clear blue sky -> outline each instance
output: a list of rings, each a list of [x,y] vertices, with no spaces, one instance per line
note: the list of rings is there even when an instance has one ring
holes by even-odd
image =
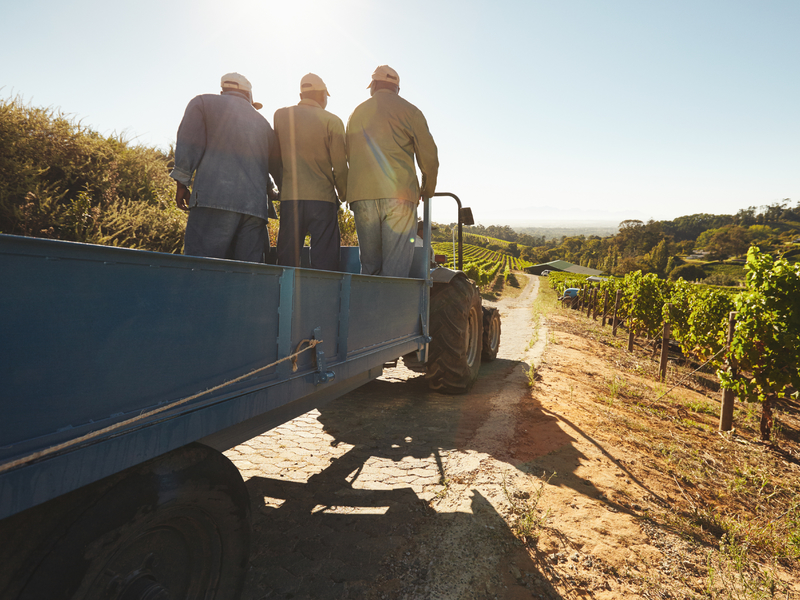
[[[169,147],[188,101],[198,93],[217,93],[221,74],[235,70],[248,77],[270,123],[275,109],[297,102],[300,77],[314,71],[326,81],[331,94],[328,109],[346,121],[353,108],[368,97],[367,86],[375,66],[388,63],[400,73],[401,95],[423,110],[440,151],[439,190],[456,192],[483,225],[554,218],[667,219],[700,212],[729,213],[790,198],[794,205],[800,198],[800,3],[796,0],[545,0],[478,2],[343,0],[266,1],[146,0],[135,2],[29,0],[5,4],[0,25],[0,95],[19,97],[35,106],[60,108],[106,136],[119,132],[143,145]],[[454,210],[447,203],[433,214],[436,221],[454,221]]]

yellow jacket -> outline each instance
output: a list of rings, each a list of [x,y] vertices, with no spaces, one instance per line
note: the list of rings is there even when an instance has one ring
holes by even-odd
[[[419,109],[390,90],[377,90],[372,97],[358,106],[349,118],[347,126],[347,151],[350,171],[347,198],[348,203],[369,199],[394,198],[418,204],[420,196],[431,197],[435,190],[439,164],[437,149],[425,118]],[[415,155],[422,175],[422,188],[418,182],[414,159]]]
[[[326,111],[314,100],[304,99],[295,106],[278,109],[274,116],[274,125],[280,146],[283,165],[283,173],[280,200],[315,200],[337,202],[337,191],[339,200],[345,201],[347,190],[348,171],[345,147],[344,125],[338,117]]]

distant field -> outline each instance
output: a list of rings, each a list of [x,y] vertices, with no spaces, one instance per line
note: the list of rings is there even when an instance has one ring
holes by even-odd
[[[708,275],[719,274],[727,275],[741,281],[743,281],[745,277],[744,265],[738,264],[733,264],[714,262],[701,265],[703,269]]]
[[[619,230],[618,226],[587,226],[583,227],[525,227],[513,228],[517,233],[530,235],[536,237],[544,236],[548,240],[554,239],[558,240],[565,236],[572,237],[583,235],[588,237],[594,235],[601,237],[605,237],[615,235]]]

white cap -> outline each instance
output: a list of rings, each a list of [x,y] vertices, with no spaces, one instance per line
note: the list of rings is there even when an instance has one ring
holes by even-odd
[[[232,72],[221,76],[221,86],[223,90],[239,90],[247,92],[248,95],[253,105],[256,109],[260,109],[264,106],[260,103],[252,102],[252,85],[246,77],[236,72]]]
[[[251,94],[252,90],[252,86],[248,79],[239,73],[232,72],[222,76],[221,81],[221,87],[224,89],[236,89],[245,91]]]
[[[372,75],[372,81],[384,81],[395,84],[399,87],[399,76],[396,71],[387,65],[383,65],[376,68]]]
[[[324,82],[320,77],[313,73],[309,73],[301,78],[301,93],[312,91],[324,91],[328,97],[330,95]]]

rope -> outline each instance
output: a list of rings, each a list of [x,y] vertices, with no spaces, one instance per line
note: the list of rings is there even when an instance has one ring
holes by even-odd
[[[219,390],[239,382],[287,360],[292,360],[292,371],[297,372],[297,358],[301,353],[311,349],[324,340],[304,339],[298,345],[294,353],[265,366],[260,367],[231,380],[179,400],[93,432],[88,433],[82,436],[25,456],[0,466],[0,473],[6,472],[34,461],[106,434],[170,409],[183,405],[202,396]],[[303,344],[308,344],[307,348],[300,349]]]

